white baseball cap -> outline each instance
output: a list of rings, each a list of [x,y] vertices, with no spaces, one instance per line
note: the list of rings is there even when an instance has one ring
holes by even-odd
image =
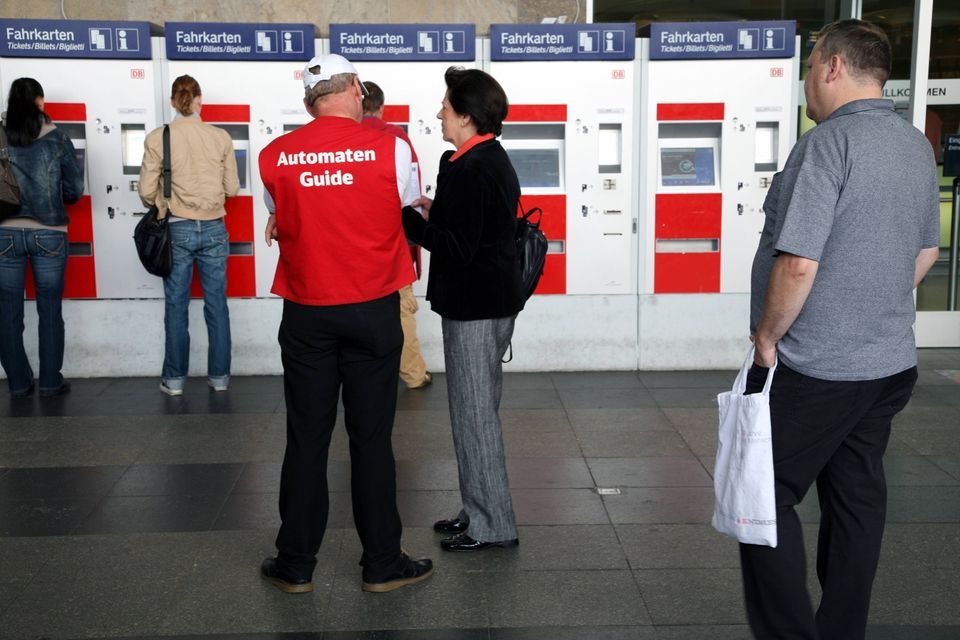
[[[337,54],[317,55],[309,61],[304,68],[302,77],[305,89],[312,89],[318,82],[328,81],[334,76],[340,74],[352,74],[357,76],[359,81],[359,76],[353,64],[345,58]],[[363,94],[367,96],[367,91],[362,82],[359,82]],[[316,73],[310,71],[319,67]]]

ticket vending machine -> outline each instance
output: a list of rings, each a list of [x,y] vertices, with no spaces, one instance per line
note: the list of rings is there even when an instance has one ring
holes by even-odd
[[[445,92],[444,72],[452,65],[473,68],[477,66],[477,46],[475,24],[330,24],[329,52],[343,56],[355,64],[361,81],[374,81],[384,92],[385,99],[384,120],[405,129],[418,158],[422,193],[432,198],[435,192],[438,166],[441,155],[453,147],[441,138],[440,121],[436,118]],[[414,293],[419,296],[425,295],[430,252],[423,250],[421,254],[422,276],[414,285]]]
[[[641,121],[641,259],[639,275],[641,368],[661,366],[729,366],[742,358],[747,333],[751,266],[764,222],[763,203],[773,175],[782,168],[796,137],[796,80],[799,70],[794,21],[713,23],[662,23],[649,26],[649,37],[641,40],[641,59],[645,70],[640,98]]]
[[[504,86],[511,105],[501,139],[521,180],[523,209],[542,208],[542,227],[551,244],[537,294],[629,294],[635,292],[634,259],[636,225],[634,206],[636,72],[634,63],[635,29],[634,24],[597,24],[579,25],[491,25],[489,72]]]
[[[262,238],[268,214],[265,206],[257,159],[261,150],[277,137],[306,123],[310,119],[303,106],[302,69],[305,61],[313,57],[315,49],[315,27],[310,24],[189,23],[176,22],[165,24],[161,88],[164,99],[164,121],[173,117],[167,98],[174,79],[187,73],[199,82],[203,95],[202,120],[227,131],[233,140],[240,182],[240,195],[227,200],[225,221],[230,237],[230,254],[228,258],[227,297],[266,297],[270,295],[278,254],[276,247],[268,248]],[[201,294],[199,277],[194,277],[192,293],[198,298]]]
[[[45,113],[71,138],[84,171],[84,194],[79,202],[68,207],[70,222],[68,229],[69,250],[64,298],[140,298],[163,297],[162,281],[148,274],[140,265],[132,240],[133,230],[144,208],[136,191],[145,133],[157,125],[155,86],[157,72],[150,25],[142,22],[38,20],[4,20],[0,20],[0,86],[5,97],[16,77],[33,77],[45,88]],[[32,295],[32,285],[28,282],[28,295]]]

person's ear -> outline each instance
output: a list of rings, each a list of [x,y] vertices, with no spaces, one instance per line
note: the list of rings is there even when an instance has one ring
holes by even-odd
[[[834,54],[828,59],[826,78],[825,77],[826,82],[835,82],[840,76],[845,67],[843,60],[840,55]]]

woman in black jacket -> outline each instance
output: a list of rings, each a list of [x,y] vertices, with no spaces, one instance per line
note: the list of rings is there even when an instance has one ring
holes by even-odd
[[[495,137],[500,134],[508,108],[505,92],[493,77],[477,69],[448,68],[445,77],[447,88],[438,117],[442,122],[442,137],[457,148],[441,157],[435,200],[424,198],[413,204],[421,206],[424,216],[409,208],[404,209],[404,227],[409,239],[431,251],[427,297],[433,310],[441,315],[450,415],[458,462],[462,509],[455,518],[436,522],[435,531],[456,535],[443,539],[440,546],[447,551],[473,551],[495,546],[516,546],[518,539],[507,475],[498,408],[502,389],[502,358],[512,338],[515,318],[525,304],[515,241],[517,207],[520,194],[519,181],[506,153]]]

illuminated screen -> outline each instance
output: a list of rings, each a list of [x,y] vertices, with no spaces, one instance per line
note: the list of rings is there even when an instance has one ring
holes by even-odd
[[[714,149],[710,147],[691,147],[681,148],[661,148],[661,185],[666,186],[711,186],[716,184],[714,157]]]
[[[516,172],[522,188],[560,188],[560,149],[506,149],[507,153]]]

